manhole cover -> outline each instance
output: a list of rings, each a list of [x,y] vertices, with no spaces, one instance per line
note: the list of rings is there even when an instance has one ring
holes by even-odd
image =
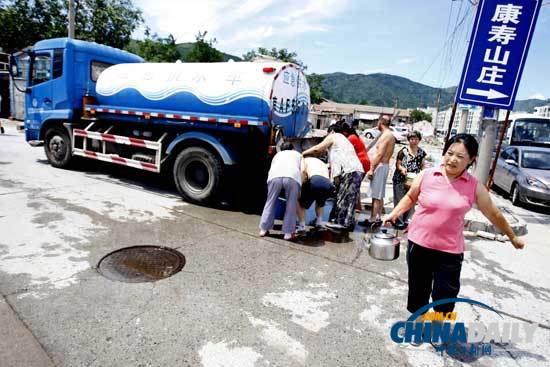
[[[112,280],[132,283],[147,282],[151,282],[166,278],[180,271],[185,266],[185,259],[184,255],[177,251],[166,247],[150,246],[135,246],[117,250],[105,256],[99,261],[98,268],[99,272],[104,276]]]

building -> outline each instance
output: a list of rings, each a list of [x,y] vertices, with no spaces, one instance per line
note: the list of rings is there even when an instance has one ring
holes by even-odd
[[[463,111],[468,111],[468,118],[466,128],[466,132],[474,135],[478,135],[479,126],[481,119],[482,108],[480,106],[466,105],[459,105],[456,110],[454,120],[451,129],[451,133],[458,131],[459,125],[462,117]],[[437,117],[435,126],[437,135],[446,135],[452,113],[452,109],[450,106],[448,109],[440,111],[437,115]]]
[[[550,104],[548,105],[537,107],[535,107],[535,115],[541,117],[550,117]]]
[[[314,128],[319,129],[326,129],[332,120],[340,120],[342,119],[351,120],[359,123],[361,127],[370,127],[374,125],[382,115],[387,115],[400,122],[410,123],[410,117],[409,110],[405,109],[398,109],[391,107],[384,107],[364,105],[339,103],[326,100],[320,104],[314,104],[311,109],[310,116],[310,120]]]

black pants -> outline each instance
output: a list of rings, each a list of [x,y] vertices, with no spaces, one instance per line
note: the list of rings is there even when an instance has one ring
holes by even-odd
[[[407,257],[408,271],[408,294],[407,309],[412,313],[430,302],[430,294],[433,301],[448,298],[456,298],[459,292],[460,286],[460,275],[463,258],[463,254],[454,254],[423,247],[409,240],[408,245]],[[454,307],[454,303],[448,303],[434,307],[435,311],[447,313],[453,311]]]

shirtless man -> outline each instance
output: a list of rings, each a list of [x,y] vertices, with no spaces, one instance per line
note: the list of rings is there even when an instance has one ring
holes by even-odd
[[[389,162],[393,154],[395,145],[395,138],[390,129],[390,117],[385,115],[380,117],[377,128],[382,132],[378,140],[376,154],[372,160],[370,169],[367,173],[367,177],[371,180],[372,200],[372,209],[370,218],[360,224],[369,225],[374,223],[381,224],[381,212],[385,195],[385,188],[389,170]]]

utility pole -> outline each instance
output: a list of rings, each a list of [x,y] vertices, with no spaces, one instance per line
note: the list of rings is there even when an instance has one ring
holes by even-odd
[[[438,121],[438,117],[440,105],[441,89],[439,89],[438,92],[436,104],[435,116],[432,118],[434,130],[434,136],[436,136],[437,130]]]
[[[453,123],[454,125],[454,120],[458,103],[455,102],[453,105],[451,113],[451,115],[448,127],[445,138],[444,143],[446,144],[450,137]]]
[[[68,38],[70,38],[74,39],[75,37],[75,4],[74,0],[69,0],[68,22]]]
[[[469,110],[465,108],[464,107],[461,111],[461,118],[457,132],[458,134],[462,133],[466,133],[467,123],[469,115]]]
[[[482,117],[480,128],[480,141],[477,162],[475,168],[474,175],[482,185],[487,185],[490,170],[492,161],[492,152],[496,142],[496,110],[485,106],[482,110]]]

